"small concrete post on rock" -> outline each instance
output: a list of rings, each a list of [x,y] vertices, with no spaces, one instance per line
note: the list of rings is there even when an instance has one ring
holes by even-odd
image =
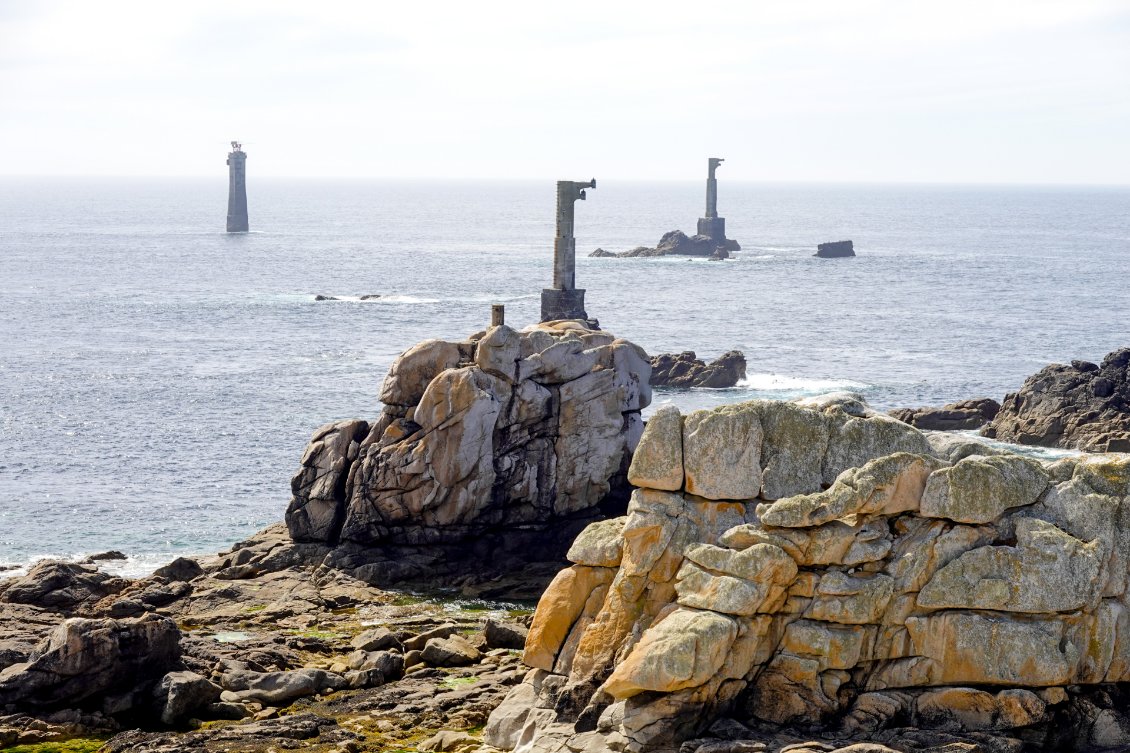
[[[717,211],[717,182],[715,171],[724,160],[723,158],[708,158],[708,175],[706,193],[706,215],[698,220],[697,233],[710,238],[715,241],[721,242],[726,240],[725,231],[725,219],[718,216]]]
[[[228,156],[227,161],[229,168],[229,191],[228,208],[226,229],[228,233],[244,233],[249,231],[246,186],[246,155],[242,150],[240,142],[231,141],[232,151]]]
[[[491,327],[496,327],[504,325],[505,321],[505,306],[502,304],[492,304],[491,309]]]
[[[541,301],[541,322],[565,319],[589,319],[583,305],[585,290],[575,288],[575,269],[574,206],[575,200],[586,200],[585,188],[596,188],[596,181],[593,179],[587,182],[569,181],[557,181],[557,192],[556,236],[554,246],[554,265],[553,288],[543,289]]]

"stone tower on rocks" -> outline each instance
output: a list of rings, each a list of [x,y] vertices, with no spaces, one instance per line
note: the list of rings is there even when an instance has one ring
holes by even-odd
[[[229,193],[226,229],[228,233],[244,233],[249,231],[246,186],[246,156],[239,141],[231,141],[232,151],[228,156],[227,161],[229,168]]]
[[[569,181],[557,181],[556,235],[554,245],[554,264],[553,287],[542,291],[541,304],[541,322],[570,319],[589,319],[584,307],[585,290],[575,288],[576,245],[574,235],[574,212],[575,200],[586,200],[585,188],[596,188],[595,178],[587,182]]]

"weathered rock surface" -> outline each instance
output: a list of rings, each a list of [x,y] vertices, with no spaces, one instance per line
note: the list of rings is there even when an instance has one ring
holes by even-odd
[[[990,398],[977,398],[948,404],[940,408],[908,408],[896,409],[889,412],[892,417],[923,430],[949,431],[977,429],[992,421],[1000,410],[1001,404]]]
[[[677,354],[662,354],[651,358],[651,386],[656,387],[689,388],[728,388],[733,387],[746,377],[746,360],[743,353],[735,350],[726,353],[708,364],[697,357],[693,350]]]
[[[1086,740],[1120,741],[1127,717],[1110,702],[1095,703],[1112,683],[1130,682],[1130,604],[1127,570],[1130,554],[1130,457],[1076,456],[1048,466],[1012,454],[976,455],[936,450],[921,432],[846,397],[788,403],[753,402],[680,416],[669,409],[641,441],[633,498],[620,529],[619,563],[581,553],[612,550],[609,525],[581,536],[602,545],[583,547],[538,603],[523,660],[535,670],[508,696],[487,725],[486,742],[506,750],[754,750],[863,751],[972,750],[1020,752],[1020,737],[1032,744],[1062,740],[1068,726]],[[821,730],[824,741],[803,743],[805,731]]]
[[[1130,348],[1122,348],[1107,355],[1100,365],[1074,360],[1070,365],[1058,364],[1049,365],[1026,380],[1019,391],[1006,396],[996,417],[983,431],[986,436],[1021,444],[1069,448],[1093,452],[1130,452]]]
[[[128,581],[101,572],[93,565],[68,563],[52,560],[42,560],[34,565],[25,576],[0,581],[0,603],[29,604],[65,614],[87,613],[94,604],[108,596],[119,593],[128,585]]]
[[[649,357],[636,345],[572,321],[542,324],[519,331],[500,325],[462,342],[426,341],[407,351],[394,363],[381,391],[384,413],[376,422],[340,421],[317,430],[293,482],[294,496],[286,516],[292,539],[325,548],[326,562],[375,584],[431,579],[446,573],[462,576],[473,570],[518,570],[533,557],[548,562],[563,555],[573,537],[588,522],[626,504],[625,472],[644,425],[639,412],[651,402]]]
[[[170,618],[147,615],[137,620],[123,620],[71,618],[61,623],[25,662],[12,664],[0,672],[0,706],[10,704],[16,708],[35,709],[53,709],[83,707],[91,703],[107,705],[110,713],[118,711],[112,699],[115,695],[146,694],[156,681],[177,665],[180,656],[179,629]],[[127,709],[133,706],[133,701],[122,699],[118,707]]]
[[[822,258],[837,258],[852,257],[856,256],[852,240],[844,240],[842,241],[830,242],[818,244],[818,251],[814,256]]]
[[[598,248],[588,255],[595,258],[622,258],[655,257],[675,255],[697,256],[718,259],[728,259],[731,252],[740,250],[740,244],[731,238],[717,241],[706,235],[687,236],[682,230],[672,230],[663,235],[655,247],[636,247],[628,251],[617,253]]]
[[[222,692],[222,688],[199,674],[189,671],[175,671],[165,675],[154,689],[154,695],[160,706],[160,721],[167,725],[176,725],[189,719],[193,713],[219,700]]]

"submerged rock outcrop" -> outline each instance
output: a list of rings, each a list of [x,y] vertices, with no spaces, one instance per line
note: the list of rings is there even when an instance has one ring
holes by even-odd
[[[634,344],[576,322],[557,322],[516,330],[502,324],[461,342],[424,341],[402,354],[393,365],[380,392],[385,411],[377,421],[348,420],[326,425],[316,432],[292,483],[293,496],[285,518],[293,540],[326,548],[330,563],[375,584],[487,569],[516,570],[533,558],[549,560],[562,555],[577,532],[604,510],[622,510],[628,496],[624,474],[643,427],[640,411],[650,403],[650,365],[646,353]]]
[[[1081,361],[1049,365],[1027,379],[1019,391],[1006,396],[999,412],[983,432],[986,436],[1021,444],[1068,448],[1094,452],[1130,452],[1130,348],[1122,348],[1107,355],[1100,364]]]
[[[661,354],[650,359],[652,369],[650,382],[653,387],[694,388],[730,388],[746,377],[746,360],[742,352],[734,350],[726,353],[708,364],[697,357],[694,351],[687,351],[677,354]]]
[[[575,564],[559,573],[538,604],[523,659],[532,671],[491,717],[486,742],[508,751],[666,750],[705,751],[757,750],[761,740],[779,750],[820,732],[824,751],[865,740],[889,743],[896,749],[1020,750],[1017,734],[1039,744],[1076,734],[1078,747],[1130,744],[1130,723],[1116,711],[1096,728],[1099,713],[1080,687],[1130,681],[1130,519],[1130,457],[1082,456],[1047,465],[1013,454],[967,455],[902,423],[849,400],[808,399],[792,403],[757,401],[684,415],[665,407],[650,420],[628,473],[635,490],[626,517],[593,525],[579,537],[567,556]]]

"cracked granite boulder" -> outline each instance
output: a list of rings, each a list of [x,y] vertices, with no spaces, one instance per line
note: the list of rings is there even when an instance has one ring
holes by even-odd
[[[457,576],[471,569],[513,571],[532,559],[547,561],[562,557],[578,532],[594,519],[623,512],[629,491],[626,480],[627,466],[644,427],[640,412],[651,402],[649,356],[634,344],[573,321],[544,323],[518,331],[502,324],[461,342],[426,341],[406,351],[393,365],[381,391],[384,412],[375,422],[340,421],[317,430],[293,481],[293,497],[285,518],[293,541],[324,546],[328,562],[374,584],[427,580],[443,572]]]
[[[502,749],[647,751],[728,749],[715,733],[719,725],[749,729],[748,739],[768,743],[820,734],[824,751],[864,742],[871,749],[934,750],[942,743],[988,750],[1019,750],[1019,741],[1061,740],[1074,729],[1082,740],[1118,740],[1125,709],[1097,706],[1116,683],[1130,682],[1130,596],[1126,595],[1130,540],[1130,457],[1081,455],[1045,465],[1013,454],[963,455],[954,462],[919,431],[843,396],[790,403],[757,401],[683,415],[667,407],[646,428],[628,476],[636,487],[625,518],[584,532],[572,560],[539,602],[523,653],[531,672],[495,713],[499,723],[487,725],[487,742]]]

